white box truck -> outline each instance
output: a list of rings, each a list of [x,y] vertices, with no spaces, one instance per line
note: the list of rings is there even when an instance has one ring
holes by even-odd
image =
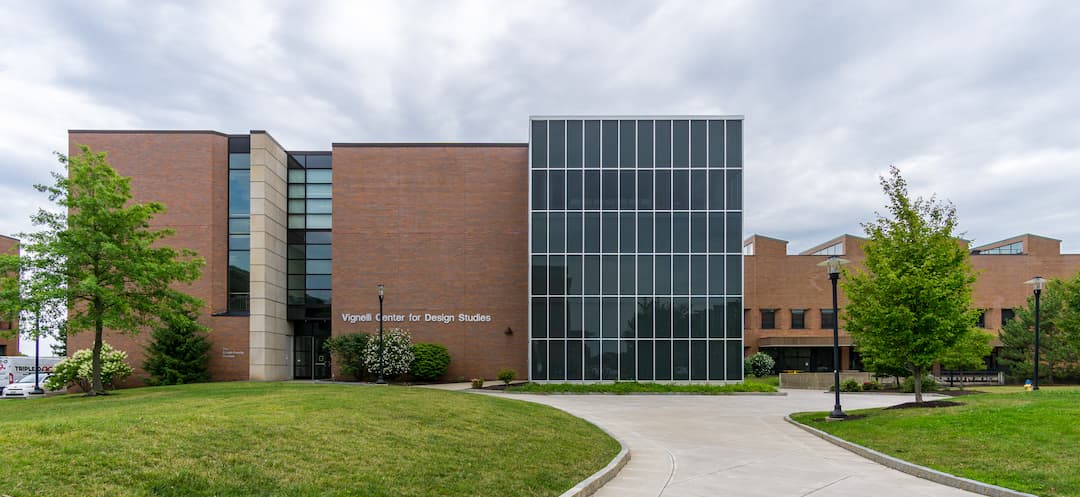
[[[2,393],[4,387],[17,381],[28,375],[33,375],[35,366],[35,358],[24,356],[0,356],[0,393]],[[40,369],[39,373],[43,374],[50,373],[53,367],[65,358],[53,357],[41,357],[37,359]]]

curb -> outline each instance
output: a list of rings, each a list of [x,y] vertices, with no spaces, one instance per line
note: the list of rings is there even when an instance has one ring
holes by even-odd
[[[551,395],[576,395],[580,396],[595,395],[620,396],[695,396],[714,397],[737,396],[787,396],[787,392],[740,392],[718,393],[680,392],[640,392],[624,393],[602,392],[525,392],[496,390],[496,392],[511,395],[536,395],[540,396]]]
[[[948,486],[992,497],[1038,497],[1038,496],[949,474],[911,463],[842,439],[812,427],[805,425],[794,420],[788,415],[784,419],[790,423],[822,439],[856,454],[890,468],[924,479]]]
[[[619,472],[630,460],[630,453],[625,443],[602,427],[596,426],[620,443],[621,451],[603,468],[560,495],[559,497],[587,497],[593,494],[609,481],[615,477]]]

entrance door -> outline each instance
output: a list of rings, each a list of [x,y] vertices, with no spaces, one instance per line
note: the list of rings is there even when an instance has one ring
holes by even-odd
[[[304,336],[294,336],[294,379],[325,379],[330,377],[330,354],[326,347],[326,340],[330,337]]]

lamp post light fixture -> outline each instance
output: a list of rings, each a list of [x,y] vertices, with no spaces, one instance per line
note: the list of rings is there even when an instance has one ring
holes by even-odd
[[[1039,366],[1040,358],[1039,354],[1040,342],[1040,299],[1041,293],[1045,285],[1046,280],[1042,276],[1037,276],[1025,283],[1033,286],[1035,301],[1035,335],[1034,358],[1034,375],[1033,390],[1039,390]]]
[[[35,384],[32,394],[45,394],[44,390],[40,387],[40,304],[35,305],[35,369],[34,373],[35,377]]]
[[[383,375],[384,367],[384,353],[383,330],[383,311],[384,289],[385,288],[383,284],[378,284],[377,286],[379,303],[379,371],[376,383],[379,384],[385,384],[386,382]]]
[[[827,267],[828,276],[831,282],[832,290],[833,318],[833,344],[834,386],[835,400],[833,409],[829,416],[829,419],[842,419],[847,417],[846,413],[842,412],[840,400],[840,377],[839,373],[840,369],[838,330],[838,309],[837,286],[841,265],[849,263],[850,261],[835,256],[831,256],[827,259],[817,265]]]

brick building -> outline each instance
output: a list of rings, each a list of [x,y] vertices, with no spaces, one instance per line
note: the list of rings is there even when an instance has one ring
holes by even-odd
[[[832,312],[831,287],[825,269],[816,265],[835,254],[858,264],[865,258],[861,246],[865,239],[850,235],[843,235],[796,254],[788,254],[786,241],[754,234],[744,241],[746,307],[744,320],[747,355],[762,350],[777,358],[777,370],[832,371]],[[1080,254],[1060,254],[1060,240],[1029,234],[1025,234],[970,249],[972,265],[978,274],[973,294],[974,306],[983,311],[980,326],[996,334],[1013,315],[1014,309],[1025,305],[1033,290],[1025,282],[1036,276],[1048,278],[1068,278],[1080,271]],[[841,322],[840,340],[842,370],[856,370],[861,368],[858,354],[852,352],[851,341]],[[997,369],[996,350],[987,363],[988,368]],[[842,290],[839,294],[841,308],[846,304]],[[991,344],[998,346],[996,338]]]
[[[18,326],[18,319],[9,320],[0,318],[0,356],[9,355],[20,355],[19,338],[17,334]],[[0,253],[5,254],[18,254],[19,248],[19,241],[11,237],[0,235]]]
[[[322,345],[329,336],[377,331],[379,307],[376,285],[385,285],[384,326],[407,328],[415,341],[441,343],[449,348],[453,360],[446,378],[493,377],[506,366],[539,380],[647,378],[728,381],[742,378],[742,120],[740,116],[600,117],[531,117],[528,143],[333,143],[328,151],[289,151],[263,130],[234,135],[210,131],[69,131],[69,153],[77,153],[79,144],[107,152],[110,164],[131,179],[136,201],[162,201],[168,208],[153,224],[177,230],[167,244],[193,249],[208,261],[202,277],[186,290],[208,304],[200,320],[211,329],[210,369],[214,380],[271,380],[332,377],[335,372]],[[147,334],[124,336],[109,333],[106,341],[127,351],[133,366],[142,364]],[[70,352],[90,346],[93,337],[85,333],[69,337]]]

